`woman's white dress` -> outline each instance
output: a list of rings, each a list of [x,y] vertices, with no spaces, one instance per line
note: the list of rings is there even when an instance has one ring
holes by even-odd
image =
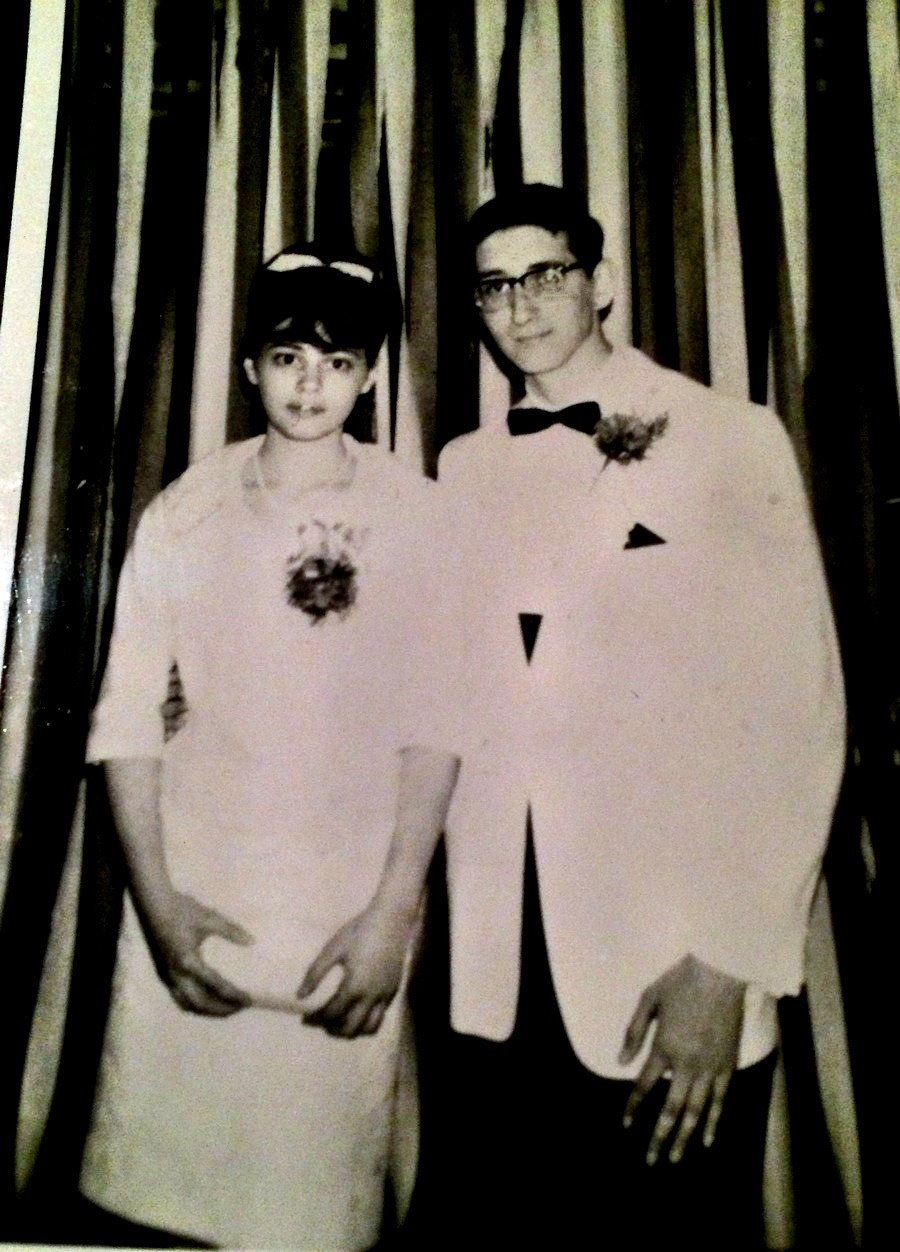
[[[251,439],[200,463],[159,496],[144,514],[122,574],[110,658],[89,744],[89,759],[162,757],[165,855],[176,887],[240,923],[256,937],[249,949],[210,939],[203,952],[224,974],[266,1000],[285,1000],[286,1010],[254,1007],[222,1020],[180,1011],[158,977],[129,900],[121,934],[111,1016],[81,1185],[87,1197],[133,1220],[232,1247],[356,1250],[371,1246],[378,1236],[390,1133],[399,1021],[396,999],[375,1037],[333,1039],[288,1010],[307,966],[339,926],[363,909],[375,890],[392,831],[400,746],[440,742],[441,727],[427,672],[440,591],[434,486],[376,448],[350,443],[357,467],[351,485],[309,492],[303,509],[285,510],[259,485],[254,458],[260,441]],[[315,620],[288,598],[290,571],[317,554],[339,558],[350,572],[352,607]],[[170,666],[176,659],[189,708],[187,724],[164,746],[161,711]]]

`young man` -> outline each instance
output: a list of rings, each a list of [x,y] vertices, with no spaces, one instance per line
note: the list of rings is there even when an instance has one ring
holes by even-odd
[[[438,467],[441,480],[456,492],[466,534],[461,554],[469,706],[464,710],[463,765],[448,825],[453,1041],[449,1060],[445,1156],[439,1169],[423,1171],[420,1211],[433,1219],[421,1246],[643,1247],[674,1234],[691,1247],[761,1247],[761,1174],[778,998],[801,987],[806,920],[842,770],[844,747],[842,690],[828,597],[802,485],[785,431],[772,412],[716,393],[607,340],[598,312],[610,303],[601,228],[558,189],[533,184],[490,202],[474,215],[475,298],[486,338],[525,391],[510,415],[448,445]]]

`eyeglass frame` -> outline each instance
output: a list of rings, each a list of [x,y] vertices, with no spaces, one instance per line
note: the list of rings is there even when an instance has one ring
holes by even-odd
[[[571,272],[578,269],[584,270],[584,264],[577,260],[570,263],[550,262],[532,267],[523,274],[516,277],[485,278],[476,284],[473,296],[476,307],[483,312],[496,312],[511,305],[513,288],[522,287],[523,294],[534,300],[553,299],[563,294],[564,280],[554,287],[543,289],[538,286],[531,290],[527,284],[529,279],[539,278],[556,271],[562,281]],[[498,293],[498,302],[494,308],[487,308],[479,289],[489,283],[499,283],[502,291]]]

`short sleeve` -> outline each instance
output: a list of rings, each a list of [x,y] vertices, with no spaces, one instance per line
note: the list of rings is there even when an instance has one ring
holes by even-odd
[[[166,541],[164,503],[160,496],[145,510],[120,575],[110,649],[99,698],[93,714],[87,753],[89,762],[118,758],[162,757],[164,730],[161,707],[165,699],[169,671],[174,660],[170,606],[165,586],[167,572],[171,569],[171,552]]]

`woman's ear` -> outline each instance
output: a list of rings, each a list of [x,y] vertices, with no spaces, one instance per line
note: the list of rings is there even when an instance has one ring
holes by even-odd
[[[599,311],[607,309],[612,305],[618,286],[618,277],[615,265],[611,260],[605,258],[600,261],[595,269],[592,277],[595,308]]]
[[[247,379],[251,385],[258,386],[258,376],[254,360],[248,357],[243,360],[243,368]]]
[[[361,389],[360,394],[365,394],[371,391],[375,384],[376,380],[376,368],[374,365],[369,371],[366,380]]]

